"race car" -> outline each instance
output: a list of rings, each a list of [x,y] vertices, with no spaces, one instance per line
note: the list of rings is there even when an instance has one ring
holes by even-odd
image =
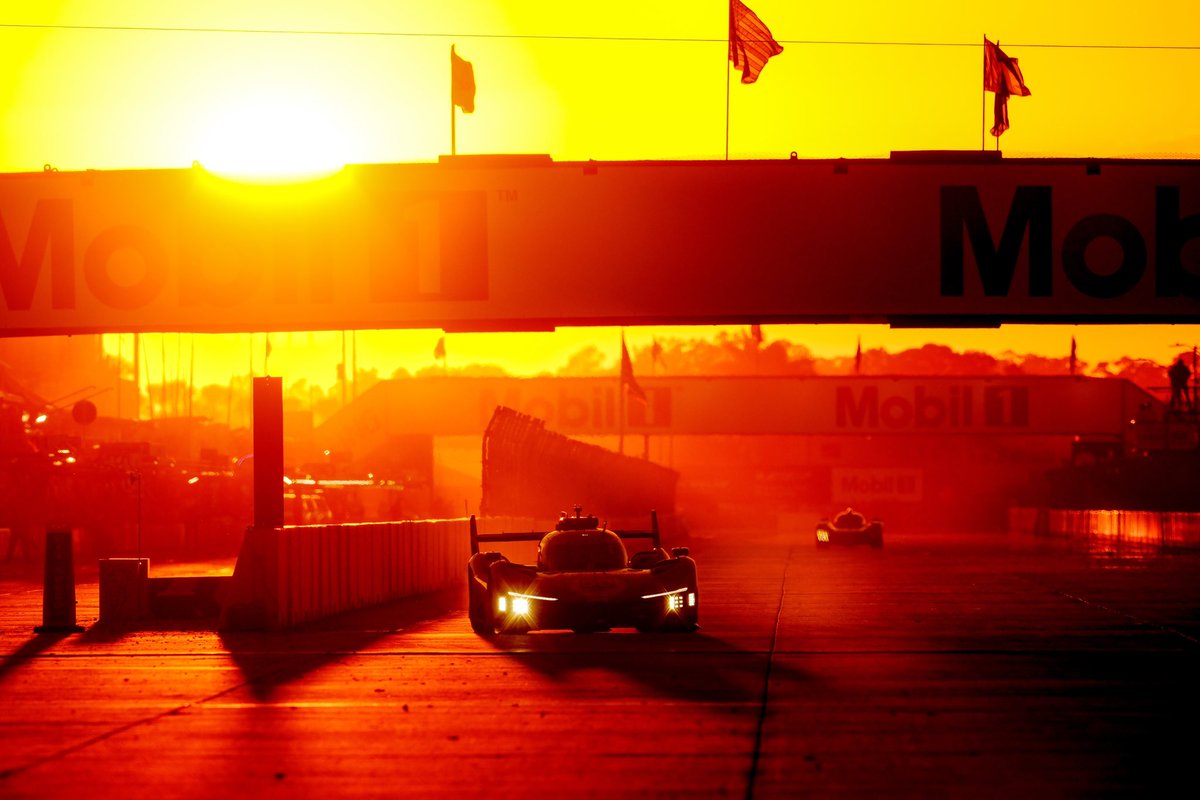
[[[480,635],[525,633],[534,630],[567,629],[583,633],[630,627],[642,632],[691,632],[698,628],[698,595],[696,565],[687,547],[673,547],[669,552],[662,547],[656,514],[652,511],[650,531],[612,531],[595,516],[582,516],[582,508],[574,507],[574,517],[563,512],[553,531],[488,534],[479,534],[474,516],[470,519],[471,556],[467,568],[471,628]],[[498,552],[480,552],[480,543],[539,542],[536,564],[516,564]],[[648,540],[649,548],[628,554],[625,541]]]
[[[876,518],[868,522],[862,514],[848,507],[831,520],[822,518],[816,525],[816,546],[823,549],[835,544],[853,545],[866,544],[878,549],[883,547],[883,523]]]

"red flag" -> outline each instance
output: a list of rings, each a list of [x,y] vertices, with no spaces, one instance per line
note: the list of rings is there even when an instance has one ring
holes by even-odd
[[[1032,93],[1024,83],[1017,59],[1008,57],[1000,48],[998,43],[992,43],[985,36],[984,41],[985,52],[984,67],[984,90],[995,92],[994,113],[994,124],[990,131],[993,136],[998,137],[1009,128],[1007,101],[1009,96],[1028,96]]]
[[[1072,375],[1076,374],[1077,365],[1076,342],[1074,335],[1071,339],[1070,356],[1070,360],[1069,364],[1070,368],[1070,374]]]
[[[861,346],[861,337],[859,337],[856,349],[854,370],[855,374],[859,374],[861,371],[862,351]]]
[[[622,333],[621,344],[621,382],[623,390],[627,390],[630,395],[644,404],[647,400],[645,393],[637,383],[633,375],[632,364],[625,343],[624,338]]]
[[[770,31],[754,12],[739,0],[730,0],[729,57],[735,67],[743,69],[741,83],[754,83],[770,57],[783,53],[783,48],[773,37]]]
[[[451,85],[452,104],[461,107],[464,113],[472,113],[474,109],[474,101],[476,89],[472,64],[456,55],[452,44],[451,53]]]
[[[757,344],[761,344],[764,339],[761,327],[759,324],[751,324],[751,336]]]
[[[444,336],[439,338],[435,346],[433,357],[436,359],[440,359],[444,360],[446,357],[446,353],[444,340]]]

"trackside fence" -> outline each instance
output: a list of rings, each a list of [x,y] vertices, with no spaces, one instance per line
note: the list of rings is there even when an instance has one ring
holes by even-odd
[[[1200,513],[1086,509],[1056,509],[1021,507],[1009,508],[1009,532],[1041,536],[1088,539],[1167,549],[1200,550]]]
[[[470,549],[468,519],[457,519],[300,526],[247,530],[222,611],[221,628],[229,630],[280,630],[347,611],[462,585]],[[498,532],[528,527],[532,521],[505,518],[479,520],[482,532]]]

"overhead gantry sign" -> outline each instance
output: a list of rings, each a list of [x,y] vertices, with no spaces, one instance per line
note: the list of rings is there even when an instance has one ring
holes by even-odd
[[[537,330],[563,326],[858,321],[913,325],[991,325],[1006,322],[1200,322],[1200,162],[998,159],[968,153],[878,160],[554,163],[539,157],[453,157],[438,163],[351,166],[321,181],[270,186],[237,183],[196,168],[179,170],[56,172],[0,175],[0,335],[141,331],[252,331],[431,327],[449,330]]]

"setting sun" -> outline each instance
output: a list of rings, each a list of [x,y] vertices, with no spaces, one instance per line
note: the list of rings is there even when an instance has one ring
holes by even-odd
[[[239,87],[210,108],[200,126],[197,160],[208,170],[219,175],[248,178],[303,178],[319,176],[338,170],[346,163],[350,143],[336,105],[315,94],[264,87],[254,91]]]

